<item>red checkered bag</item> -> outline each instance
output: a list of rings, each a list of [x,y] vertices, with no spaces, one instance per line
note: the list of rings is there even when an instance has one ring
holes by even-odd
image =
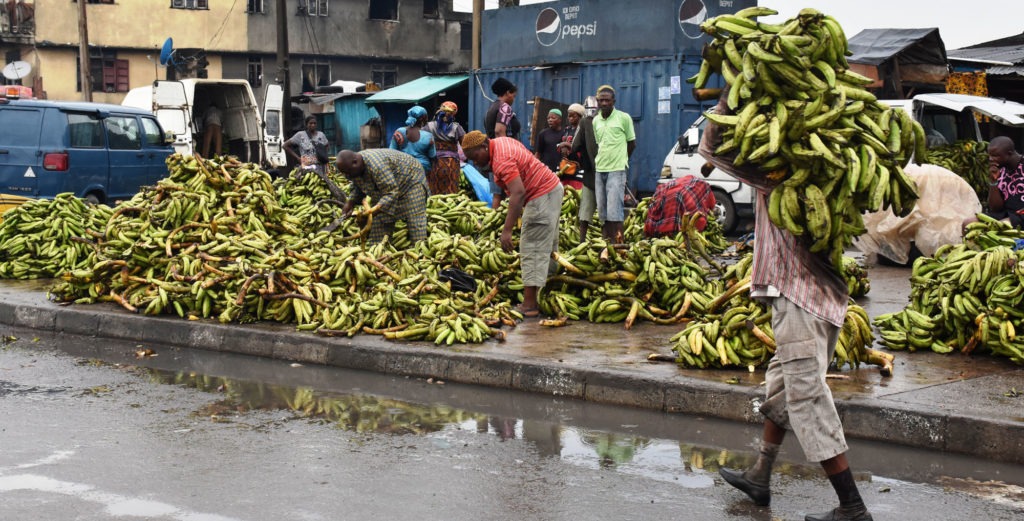
[[[648,213],[644,228],[644,234],[648,237],[668,236],[676,233],[681,229],[682,216],[695,212],[703,214],[698,220],[696,224],[698,231],[703,231],[707,222],[704,216],[713,211],[716,205],[715,197],[709,184],[705,181],[694,176],[686,176],[667,183],[659,183],[648,204]]]

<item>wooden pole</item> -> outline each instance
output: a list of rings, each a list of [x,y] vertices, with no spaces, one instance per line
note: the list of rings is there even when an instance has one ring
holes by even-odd
[[[90,65],[90,59],[88,47],[87,9],[86,11],[87,1],[79,0],[79,34],[80,38],[79,49],[79,56],[80,78],[82,88],[83,100],[87,102],[92,102],[92,87]]]
[[[481,36],[482,12],[484,9],[484,0],[473,0],[472,31],[472,69],[481,69]]]
[[[287,22],[287,11],[286,0],[276,0],[277,61],[277,71],[276,80],[281,86],[283,99],[280,120],[282,132],[286,139],[290,137],[291,125],[290,81],[289,66],[289,56]]]

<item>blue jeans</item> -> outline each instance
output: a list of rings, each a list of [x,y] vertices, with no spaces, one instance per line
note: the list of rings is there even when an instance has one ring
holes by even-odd
[[[597,172],[595,178],[595,189],[599,219],[603,222],[624,222],[624,200],[626,180],[626,170],[608,172]]]

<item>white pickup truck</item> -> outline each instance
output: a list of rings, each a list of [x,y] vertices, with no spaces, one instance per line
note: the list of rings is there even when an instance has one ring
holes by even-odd
[[[975,114],[986,116],[1003,125],[1019,127],[1024,125],[1024,104],[992,98],[957,94],[919,94],[912,99],[900,100],[881,100],[886,104],[908,110],[916,120],[920,121],[926,132],[929,148],[965,139],[982,140],[982,135]],[[735,231],[742,219],[753,217],[753,192],[751,188],[725,173],[715,169],[707,179],[721,208],[723,229],[728,233]],[[662,171],[662,182],[689,175],[700,175],[700,170],[705,161],[696,151],[701,134],[708,120],[702,115],[680,136],[670,149],[665,159]]]

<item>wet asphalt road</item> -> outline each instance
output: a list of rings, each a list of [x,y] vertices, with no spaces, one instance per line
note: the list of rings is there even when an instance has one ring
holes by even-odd
[[[95,338],[37,337],[34,331],[0,330],[17,338],[0,349],[0,520],[85,520],[140,519],[181,521],[391,519],[454,520],[662,520],[800,520],[806,512],[829,509],[833,493],[816,467],[805,463],[793,439],[785,445],[772,508],[756,508],[717,478],[716,467],[748,465],[756,426],[555,399],[541,396],[317,367],[294,366],[285,362],[152,346],[100,345]],[[1024,467],[869,443],[853,442],[851,455],[862,493],[878,520],[1021,519],[1024,513]],[[309,409],[308,418],[291,409]]]

